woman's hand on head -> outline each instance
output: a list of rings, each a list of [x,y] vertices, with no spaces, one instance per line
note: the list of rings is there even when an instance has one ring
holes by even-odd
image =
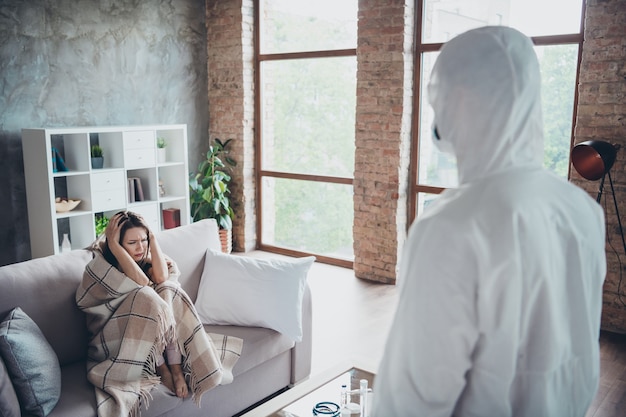
[[[147,230],[147,236],[150,242],[152,242],[155,240],[155,236],[152,230],[149,226],[149,223],[141,216],[139,216],[144,224]]]
[[[110,247],[113,245],[119,244],[120,238],[122,220],[123,214],[117,213],[110,219],[105,231],[106,240]]]

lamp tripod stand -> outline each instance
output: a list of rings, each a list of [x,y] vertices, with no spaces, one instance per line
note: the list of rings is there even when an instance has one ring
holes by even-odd
[[[614,204],[616,212],[617,221],[618,221],[619,230],[625,254],[626,254],[626,242],[621,221],[621,217],[619,212],[617,200],[615,194],[614,187],[610,171],[607,171],[605,175],[604,174],[600,183],[600,186],[597,198],[597,201],[599,204],[603,193],[604,181],[605,177],[608,176],[612,197]]]

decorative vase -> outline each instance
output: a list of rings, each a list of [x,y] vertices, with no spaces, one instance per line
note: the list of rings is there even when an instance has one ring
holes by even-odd
[[[232,251],[232,231],[230,228],[229,230],[223,229],[219,229],[219,234],[222,251],[223,253],[230,254]]]
[[[103,168],[103,157],[91,157],[91,164],[93,169],[99,169]]]
[[[157,148],[157,161],[160,163],[165,163],[167,159],[166,155],[166,148]]]
[[[61,246],[61,252],[63,253],[67,253],[71,251],[71,244],[68,237],[68,234],[64,233],[63,236],[63,238]]]

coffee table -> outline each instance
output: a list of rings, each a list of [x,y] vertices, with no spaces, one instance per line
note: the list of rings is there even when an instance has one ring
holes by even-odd
[[[312,409],[317,403],[329,401],[339,404],[341,395],[341,386],[346,383],[348,390],[359,390],[360,379],[367,379],[369,388],[373,388],[375,373],[371,365],[365,363],[346,362],[334,366],[320,374],[298,384],[241,416],[242,417],[312,417]],[[351,403],[360,404],[359,394],[351,396]],[[368,396],[368,405],[371,405],[372,392]],[[351,416],[359,417],[361,413],[357,412]]]

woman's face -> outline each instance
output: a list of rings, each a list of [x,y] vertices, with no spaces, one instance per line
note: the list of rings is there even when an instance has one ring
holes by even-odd
[[[147,233],[145,229],[141,227],[133,227],[128,229],[127,229],[121,242],[122,246],[131,256],[137,263],[146,257],[148,246],[148,242]]]

